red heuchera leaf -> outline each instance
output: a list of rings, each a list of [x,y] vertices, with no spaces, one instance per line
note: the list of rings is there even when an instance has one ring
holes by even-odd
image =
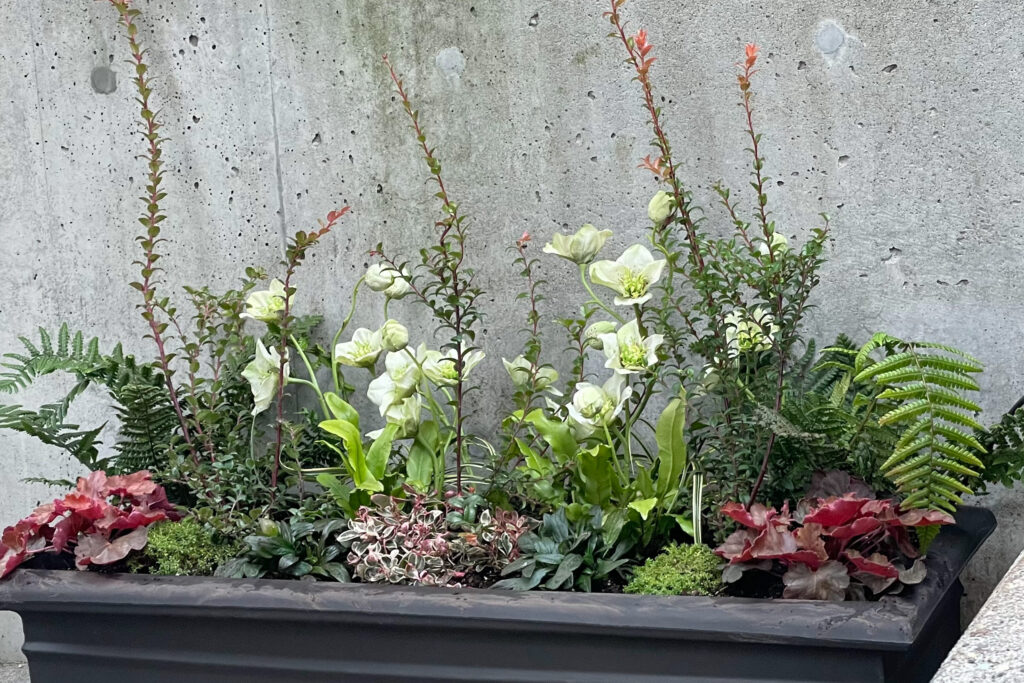
[[[799,549],[796,538],[788,530],[784,531],[780,530],[773,524],[768,524],[754,542],[750,549],[751,557],[758,559],[775,559],[795,552]]]
[[[845,553],[846,558],[860,571],[888,578],[898,578],[899,574],[899,570],[895,567],[885,555],[876,552],[867,557],[862,556],[861,553],[853,549],[847,549]]]
[[[837,527],[828,532],[832,538],[843,539],[847,539],[867,534],[883,526],[881,521],[874,517],[861,517],[848,524]]]
[[[952,516],[945,512],[935,510],[919,509],[913,509],[899,515],[898,517],[899,523],[905,526],[940,525],[954,524],[955,520]]]
[[[120,560],[133,549],[141,549],[146,543],[146,527],[154,522],[181,519],[182,515],[168,500],[164,489],[152,481],[150,472],[142,471],[123,476],[107,477],[103,471],[97,471],[79,479],[75,490],[50,504],[40,506],[28,517],[5,529],[0,539],[0,579],[29,557],[40,552],[65,552],[75,548],[77,566],[82,569],[91,564],[104,564]]]
[[[823,562],[829,559],[829,557],[824,540],[821,535],[823,527],[819,524],[810,523],[804,525],[794,533],[800,546],[806,550],[813,553],[819,561]]]
[[[790,522],[788,503],[783,509],[781,513],[773,508],[767,508],[763,505],[758,503],[753,504],[749,509],[739,503],[731,502],[722,506],[721,510],[722,514],[747,527],[760,530],[764,529],[769,523],[785,528],[789,526]]]
[[[84,569],[91,564],[101,565],[114,563],[126,557],[131,550],[141,550],[146,544],[148,536],[148,527],[138,527],[132,531],[111,541],[101,534],[88,534],[81,537],[75,549],[76,567],[80,569]]]
[[[865,502],[861,509],[861,513],[867,515],[867,514],[874,515],[882,519],[884,519],[890,516],[894,516],[892,508],[892,501],[887,499],[880,500],[869,500]]]
[[[924,510],[899,511],[899,505],[890,500],[864,499],[851,492],[841,496],[818,500],[816,504],[808,499],[800,502],[796,523],[790,518],[787,507],[780,513],[756,504],[748,509],[734,502],[722,508],[724,514],[747,527],[731,535],[716,551],[733,566],[774,559],[787,567],[786,597],[813,597],[817,599],[841,599],[852,579],[862,595],[864,586],[877,596],[900,579],[900,571],[907,560],[917,557],[918,551],[911,542],[908,529],[913,526],[954,523],[953,517],[943,512]],[[912,581],[924,573],[922,563],[919,573],[904,572]],[[839,576],[840,568],[848,576],[845,586]]]
[[[95,471],[90,473],[87,477],[80,477],[77,482],[76,491],[92,498],[106,498],[108,494],[107,485],[107,478],[105,472],[101,471]]]
[[[854,493],[849,493],[844,496],[831,498],[820,501],[818,507],[804,517],[804,523],[816,523],[825,526],[832,526],[843,525],[855,517],[861,510],[863,506],[869,500],[856,497]]]
[[[752,528],[761,528],[762,525],[758,525],[755,521],[751,511],[748,511],[744,505],[736,502],[730,502],[722,506],[721,510],[722,514],[747,527]],[[759,504],[755,504],[752,509],[759,507],[763,509],[765,507]]]
[[[90,528],[91,524],[91,520],[73,514],[60,519],[54,527],[51,540],[51,545],[56,552],[63,552],[68,549],[69,543],[77,540],[79,534]]]
[[[149,471],[143,470],[128,475],[111,477],[107,479],[107,495],[131,496],[135,497],[152,495],[159,487],[151,478]]]
[[[753,542],[757,537],[756,533],[747,529],[741,529],[732,533],[714,552],[720,556],[731,561],[731,563],[737,563],[746,561],[738,558],[748,553],[749,549]]]

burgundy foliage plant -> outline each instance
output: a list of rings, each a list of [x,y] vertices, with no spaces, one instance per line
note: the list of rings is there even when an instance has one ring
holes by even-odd
[[[952,524],[954,519],[945,512],[918,509],[902,512],[894,501],[869,499],[848,494],[801,502],[792,515],[787,504],[781,511],[758,504],[746,507],[738,503],[728,503],[722,507],[722,513],[741,525],[715,552],[729,561],[723,577],[728,584],[739,580],[745,571],[753,569],[775,572],[782,569],[783,597],[831,600],[866,597],[865,589],[875,596],[903,584],[919,583],[924,578],[925,568],[908,531],[912,527]]]
[[[168,500],[164,488],[153,482],[149,471],[144,470],[127,475],[107,477],[103,471],[96,471],[78,479],[75,491],[35,509],[32,514],[4,530],[0,543],[0,578],[31,557],[43,553],[57,553],[74,552],[76,568],[83,570],[89,566],[111,564],[124,558],[132,550],[139,550],[145,547],[149,525],[164,520],[178,521],[182,516]]]

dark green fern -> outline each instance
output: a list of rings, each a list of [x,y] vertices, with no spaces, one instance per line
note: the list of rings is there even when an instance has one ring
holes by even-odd
[[[1002,416],[1001,420],[986,431],[976,430],[975,436],[988,452],[988,456],[984,459],[986,468],[982,477],[974,487],[977,493],[986,493],[989,485],[998,484],[1009,487],[1024,479],[1024,410],[1018,409]]]
[[[167,459],[180,425],[164,385],[140,384],[128,384],[116,390],[117,412],[120,422],[120,428],[114,448],[117,453],[116,463],[119,470],[125,471],[152,470]]]
[[[981,408],[963,395],[979,388],[973,376],[984,369],[978,360],[950,346],[919,342],[908,342],[879,333],[855,355],[855,382],[873,382],[880,390],[877,399],[886,412],[878,418],[878,425],[901,427],[902,432],[891,453],[879,468],[904,496],[902,506],[906,508],[931,508],[953,512],[962,501],[961,496],[972,492],[965,482],[978,478],[984,466],[980,457],[986,449],[968,430],[984,429],[973,417]],[[882,348],[886,355],[876,362],[871,353]]]
[[[0,405],[0,428],[20,432],[38,439],[43,443],[61,448],[90,470],[105,469],[111,474],[153,466],[171,445],[176,426],[167,424],[165,406],[170,404],[161,376],[149,366],[140,365],[118,345],[108,354],[101,353],[98,338],[86,340],[81,332],[72,333],[64,323],[55,336],[40,328],[38,341],[20,337],[25,352],[5,354],[0,365],[0,393],[11,394],[24,390],[40,378],[60,372],[71,375],[77,382],[59,402],[42,405],[34,411],[19,405]],[[114,457],[101,458],[98,449],[100,433],[105,425],[83,430],[78,425],[66,423],[67,412],[74,400],[91,385],[104,386],[116,405],[121,424]]]

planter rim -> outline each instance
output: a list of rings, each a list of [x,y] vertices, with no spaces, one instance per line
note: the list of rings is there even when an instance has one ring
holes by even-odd
[[[493,589],[459,589],[200,577],[178,577],[23,569],[0,581],[0,609],[41,612],[69,611],[144,615],[155,608],[184,616],[199,616],[213,612],[232,618],[411,625],[444,622],[468,629],[510,629],[582,634],[606,632],[611,626],[629,637],[803,644],[818,647],[858,647],[877,650],[903,650],[909,647],[942,597],[996,524],[993,514],[987,509],[964,507],[957,513],[957,526],[945,527],[930,547],[928,577],[905,596],[886,596],[875,602],[831,602],[720,597],[650,596],[556,592],[511,592]]]

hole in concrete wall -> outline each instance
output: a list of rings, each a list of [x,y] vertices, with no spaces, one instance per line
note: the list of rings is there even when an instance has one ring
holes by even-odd
[[[90,76],[90,82],[91,86],[96,93],[103,94],[108,94],[113,93],[116,89],[116,74],[113,70],[106,66],[101,66],[93,69]]]
[[[889,64],[881,70],[885,73],[891,73],[897,69],[898,68],[897,64]]]
[[[807,68],[807,62],[800,60],[797,65],[797,70],[803,70]]]
[[[322,140],[321,135],[318,131],[312,139],[311,144],[314,146],[318,146],[321,142]]]
[[[846,38],[846,33],[835,21],[826,21],[821,24],[818,32],[816,36],[815,41],[820,51],[824,54],[833,54],[839,51],[845,42]]]
[[[194,47],[198,47],[199,40],[197,36],[193,34],[194,35],[190,35],[188,39],[190,44]]]
[[[848,155],[841,155],[838,159],[838,163],[840,167],[844,166],[849,162],[850,158]]]
[[[887,262],[900,259],[898,258],[902,253],[901,249],[892,246],[889,250],[889,256],[882,258],[882,262]]]
[[[539,13],[535,12],[530,18],[528,24],[531,27],[537,27],[539,20]]]

